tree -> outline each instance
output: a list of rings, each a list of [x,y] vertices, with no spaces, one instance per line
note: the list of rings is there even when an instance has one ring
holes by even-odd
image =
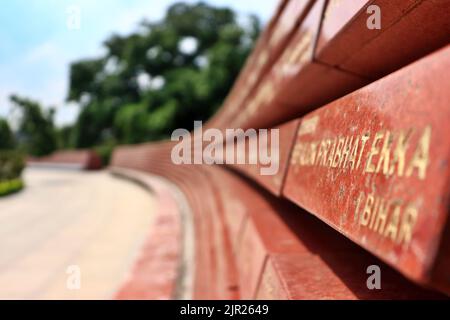
[[[73,136],[75,147],[87,147],[114,140],[124,143],[134,143],[164,138],[177,128],[192,129],[194,120],[207,120],[220,106],[234,82],[260,31],[260,24],[256,16],[250,16],[247,24],[241,25],[232,9],[215,7],[200,2],[196,4],[177,3],[169,7],[164,18],[158,22],[141,22],[141,31],[125,36],[114,35],[105,41],[106,55],[96,59],[86,59],[72,63],[70,69],[70,84],[67,100],[77,102],[82,108],[74,128]]]
[[[0,150],[12,149],[15,147],[15,143],[13,134],[8,123],[5,119],[0,118]]]
[[[11,102],[19,109],[20,117],[19,121],[18,138],[19,148],[26,152],[28,154],[35,156],[40,156],[48,154],[54,151],[57,147],[57,139],[53,122],[54,110],[51,108],[45,112],[39,103],[29,99],[20,97],[16,95],[12,95],[10,98]]]

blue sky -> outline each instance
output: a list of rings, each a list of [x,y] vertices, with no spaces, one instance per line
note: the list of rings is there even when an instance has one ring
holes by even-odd
[[[64,102],[67,90],[69,63],[80,58],[94,57],[102,54],[101,42],[113,33],[126,34],[135,30],[137,24],[144,18],[151,20],[160,19],[168,6],[177,1],[163,0],[13,0],[2,2],[0,13],[0,117],[11,116],[11,108],[8,97],[12,92],[38,100],[47,106],[55,106],[57,110],[56,122],[60,125],[72,122],[77,115],[78,107]],[[233,8],[242,14],[255,13],[264,21],[269,20],[279,0],[211,0],[206,2],[217,5],[225,5]],[[68,11],[73,5],[81,9],[80,29],[72,30],[67,27]]]

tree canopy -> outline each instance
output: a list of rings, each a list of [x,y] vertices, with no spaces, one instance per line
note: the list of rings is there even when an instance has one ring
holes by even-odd
[[[55,150],[57,147],[57,141],[53,118],[55,109],[51,108],[45,111],[38,102],[15,95],[13,95],[9,98],[18,110],[20,115],[19,124],[17,135],[18,139],[19,147],[28,154],[35,156],[40,156],[48,154]]]
[[[142,22],[138,31],[126,36],[114,35],[105,41],[106,54],[100,58],[83,60],[72,63],[70,67],[70,84],[67,100],[81,104],[81,111],[74,127],[73,140],[74,147],[88,147],[112,140],[122,143],[134,143],[159,139],[166,137],[176,128],[192,129],[194,120],[207,120],[220,106],[238,74],[260,31],[260,24],[256,16],[248,16],[245,23],[240,23],[236,13],[227,8],[217,8],[201,2],[196,4],[177,3],[169,7],[164,18],[157,22]]]
[[[211,6],[204,3],[188,4],[180,2],[169,7],[164,17],[159,21],[152,22],[144,21],[139,24],[137,31],[127,35],[114,34],[104,41],[105,53],[97,58],[88,58],[73,62],[70,66],[69,87],[66,101],[78,104],[81,109],[75,123],[61,128],[54,126],[54,108],[44,108],[36,101],[17,95],[12,95],[11,100],[19,114],[17,132],[12,133],[7,121],[0,119],[0,149],[19,149],[30,155],[39,156],[53,152],[56,148],[95,148],[106,160],[116,144],[129,144],[166,138],[177,128],[192,129],[194,120],[206,121],[219,108],[232,86],[260,31],[260,22],[254,15],[240,16],[231,9]]]

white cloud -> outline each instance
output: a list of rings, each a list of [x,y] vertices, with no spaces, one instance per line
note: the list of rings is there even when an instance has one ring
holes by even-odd
[[[43,61],[61,61],[62,58],[61,51],[58,47],[55,42],[51,41],[47,41],[37,46],[33,49],[27,53],[23,59],[23,62],[29,64],[35,63],[39,63]]]

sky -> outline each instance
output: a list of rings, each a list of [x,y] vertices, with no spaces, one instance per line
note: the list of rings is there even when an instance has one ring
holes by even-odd
[[[126,34],[135,31],[138,23],[144,19],[154,21],[162,18],[168,6],[176,1],[164,0],[12,0],[2,2],[0,13],[0,117],[11,117],[11,108],[9,97],[13,92],[38,101],[47,107],[51,106],[56,108],[56,124],[60,126],[73,122],[78,114],[78,105],[65,103],[67,91],[70,62],[85,58],[97,57],[103,53],[102,43],[111,33]],[[231,7],[241,14],[253,13],[259,16],[263,22],[268,22],[279,0],[210,0],[205,2],[214,5]],[[79,13],[79,20],[73,18]],[[184,2],[198,2],[188,0]]]

